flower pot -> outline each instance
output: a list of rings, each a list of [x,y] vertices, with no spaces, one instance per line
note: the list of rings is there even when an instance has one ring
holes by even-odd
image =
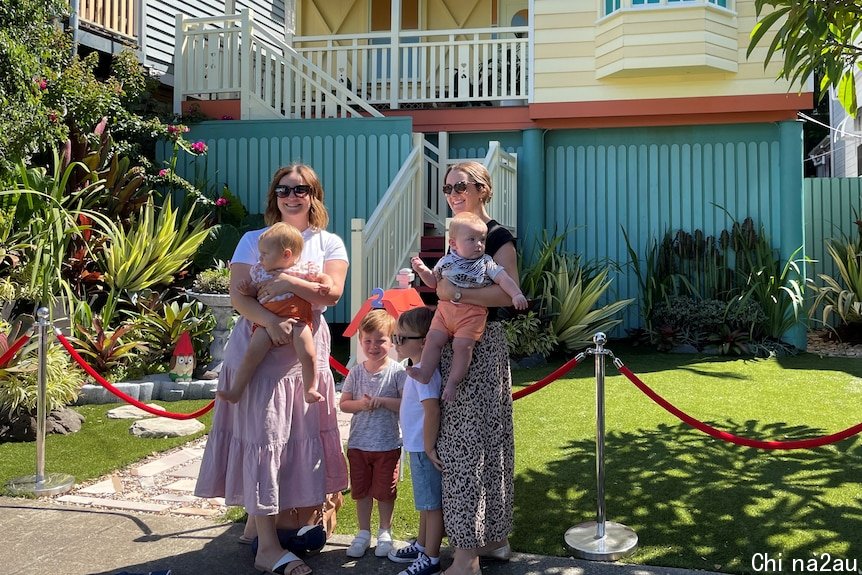
[[[229,294],[187,292],[189,296],[193,297],[211,309],[216,321],[216,326],[212,332],[213,340],[209,350],[213,360],[205,369],[205,379],[215,379],[220,371],[224,356],[224,349],[230,334],[230,326],[234,311],[231,304]]]

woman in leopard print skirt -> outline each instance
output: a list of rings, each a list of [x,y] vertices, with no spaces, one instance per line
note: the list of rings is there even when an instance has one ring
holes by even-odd
[[[511,298],[498,286],[459,291],[445,279],[438,282],[437,293],[440,298],[491,307],[485,333],[474,349],[473,360],[463,381],[458,384],[456,399],[442,405],[441,428],[436,448],[443,467],[443,509],[445,529],[454,552],[453,563],[445,572],[449,575],[474,575],[480,572],[479,555],[489,555],[498,559],[508,559],[510,552],[507,538],[512,528],[514,487],[514,447],[510,372],[508,350],[502,327],[495,319],[493,306],[511,306]],[[518,276],[514,236],[489,216],[485,208],[492,195],[491,179],[486,168],[477,162],[464,162],[449,167],[442,190],[453,213],[473,212],[486,222],[489,230],[485,250],[518,283]],[[451,358],[451,346],[446,346],[440,365],[443,381],[447,379]]]

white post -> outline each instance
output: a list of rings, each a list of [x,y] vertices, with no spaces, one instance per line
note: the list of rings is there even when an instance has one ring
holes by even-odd
[[[181,104],[184,93],[187,87],[187,81],[185,77],[184,52],[184,48],[186,41],[184,30],[184,14],[180,12],[176,14],[175,21],[175,30],[174,39],[175,43],[174,54],[174,79],[173,102],[173,113],[177,115],[181,114]]]
[[[448,132],[438,132],[438,168],[439,174],[437,179],[440,189],[433,191],[435,200],[435,212],[439,219],[443,220],[447,214],[448,205],[441,191],[442,187],[445,183],[445,176],[449,165],[448,146]]]
[[[350,316],[351,320],[359,311],[367,297],[367,290],[365,285],[364,254],[364,231],[365,220],[360,218],[351,218],[351,230],[350,277],[351,281],[350,300]],[[358,350],[356,344],[357,338],[351,338],[350,353],[351,360],[356,359]]]
[[[285,22],[285,31],[284,35],[285,39],[285,43],[289,46],[293,47],[293,42],[296,30],[296,0],[286,0],[284,4]]]
[[[241,58],[240,69],[240,92],[241,120],[251,119],[251,97],[253,50],[252,34],[251,25],[252,19],[250,11],[248,8],[241,10],[241,19],[240,54]]]
[[[401,13],[401,0],[391,0],[390,48],[390,109],[398,109],[400,100],[401,90],[400,49]]]

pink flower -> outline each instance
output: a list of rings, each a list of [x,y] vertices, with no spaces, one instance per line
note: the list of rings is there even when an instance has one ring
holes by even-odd
[[[172,125],[168,125],[167,130],[168,134],[174,134],[178,132],[179,130],[178,126]]]
[[[185,133],[186,133],[190,131],[190,128],[186,126],[182,125],[181,124],[182,132]]]
[[[48,117],[51,123],[57,123],[58,121],[58,117],[59,117],[57,112],[52,110],[48,113]]]
[[[229,200],[227,198],[223,197],[218,197],[220,198],[216,199],[215,204],[218,207],[223,207],[228,205],[229,204]]]
[[[46,80],[44,79],[40,79],[39,82],[39,89],[43,91],[47,89],[48,85]]]
[[[166,168],[162,168],[164,169],[159,170],[158,175],[161,177],[165,177],[169,175],[170,174],[170,170]]]
[[[206,152],[207,148],[206,144],[202,141],[198,141],[191,144],[191,149],[194,153],[198,154],[202,154]]]

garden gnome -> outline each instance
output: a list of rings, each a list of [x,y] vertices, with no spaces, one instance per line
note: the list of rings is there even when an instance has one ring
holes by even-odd
[[[195,363],[194,351],[190,336],[188,332],[183,332],[180,337],[174,350],[170,361],[169,376],[172,381],[191,381]]]

